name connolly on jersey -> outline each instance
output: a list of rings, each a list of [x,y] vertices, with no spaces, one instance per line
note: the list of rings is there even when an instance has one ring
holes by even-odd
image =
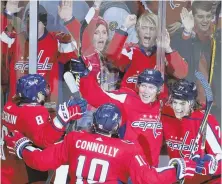
[[[53,66],[53,63],[49,63],[49,57],[46,57],[44,62],[42,63],[40,63],[41,58],[44,52],[44,50],[40,50],[39,55],[38,53],[37,69],[38,70],[51,70]],[[23,73],[25,72],[23,71],[27,71],[29,67],[29,62],[27,61],[22,60],[17,62],[16,61],[14,68],[16,70],[22,71],[20,72]],[[44,73],[43,74],[44,76]]]
[[[186,145],[187,138],[189,134],[189,132],[188,130],[185,134],[185,136],[179,140],[170,139],[166,140],[166,143],[169,148],[171,148],[171,150],[187,151],[189,152],[194,149],[195,153],[198,149],[199,145],[195,144],[195,140],[193,139],[191,139],[190,143],[187,143]],[[184,155],[180,155],[183,157],[189,157],[190,154],[186,154]],[[173,138],[173,136],[170,137]],[[177,137],[174,138],[177,139]],[[182,152],[179,153],[182,154]]]
[[[162,123],[160,122],[143,121],[135,121],[133,122],[132,122],[131,126],[135,128],[137,128],[137,127],[142,129],[142,131],[146,131],[147,129],[151,129],[153,130],[153,134],[156,139],[158,135],[161,135],[162,129]],[[157,132],[157,130],[160,130],[160,132]]]
[[[102,138],[98,138],[95,140],[100,141],[102,142],[100,143],[96,142],[91,142],[83,140],[78,140],[76,141],[76,145],[75,145],[77,149],[81,149],[93,152],[95,152],[106,155],[112,157],[116,157],[116,155],[119,150],[119,149],[114,147],[103,144],[102,143],[103,142]]]

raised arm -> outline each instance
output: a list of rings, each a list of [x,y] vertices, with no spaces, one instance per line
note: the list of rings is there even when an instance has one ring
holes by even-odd
[[[170,45],[170,36],[167,30],[163,33],[164,35],[165,40],[164,44],[166,55],[165,53],[166,61],[166,70],[167,74],[176,78],[179,79],[185,78],[188,73],[188,65],[186,61],[180,55],[177,51],[172,49]],[[157,46],[162,44],[157,40]]]
[[[131,55],[130,52],[131,52],[130,48],[125,48],[125,42],[128,36],[127,30],[136,24],[136,19],[137,19],[136,15],[132,15],[134,14],[127,16],[125,21],[123,25],[115,32],[114,36],[109,44],[107,49],[106,52],[107,57],[110,61],[114,63],[115,66],[120,67],[125,67],[129,64],[132,59],[130,56]]]
[[[80,81],[76,80],[77,85],[81,86],[80,87],[80,91],[82,95],[87,101],[89,104],[95,107],[99,107],[101,105],[105,103],[113,103],[117,105],[121,108],[125,101],[127,97],[127,94],[122,94],[118,91],[110,93],[108,92],[103,91],[99,85],[96,78],[89,70],[83,62],[83,60],[87,60],[84,56],[83,59],[79,60],[72,59],[71,62],[71,70],[74,75],[80,75],[81,79]],[[90,68],[90,62],[88,67]]]
[[[79,48],[80,32],[81,25],[79,21],[74,17],[72,12],[73,10],[73,2],[68,0],[62,0],[60,6],[58,6],[58,13],[60,17],[64,22],[66,27],[72,36],[73,38],[76,42],[77,47]],[[83,54],[88,49],[91,44],[89,32],[86,29],[83,34],[82,49]]]

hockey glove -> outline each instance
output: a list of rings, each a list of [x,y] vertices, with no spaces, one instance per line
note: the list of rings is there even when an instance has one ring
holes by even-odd
[[[184,178],[191,178],[193,177],[195,173],[196,163],[193,161],[189,159],[185,158],[186,159],[178,158],[174,158],[169,161],[169,166],[174,166],[176,169],[177,179],[180,180]]]
[[[22,159],[22,152],[25,147],[32,144],[32,141],[30,140],[22,134],[21,133],[17,131],[14,131],[10,134],[12,135],[8,134],[5,138],[5,139],[9,153],[15,154],[19,157],[18,158]]]
[[[67,126],[69,122],[69,121],[76,120],[81,118],[83,113],[85,112],[87,107],[87,103],[85,99],[81,98],[77,99],[73,99],[69,100],[68,105],[65,101],[64,103],[59,105],[59,110],[58,108],[57,116],[58,120],[62,123],[63,126]]]
[[[84,56],[84,58],[80,57],[79,57],[78,61],[77,59],[71,59],[71,64],[70,62],[71,68],[71,72],[75,75],[77,74],[81,76],[79,77],[82,77],[87,76],[90,70],[91,66],[90,64]]]
[[[78,99],[72,98],[68,101],[68,107],[71,107],[77,105],[81,108],[82,113],[84,113],[86,111],[87,107],[87,101],[85,99],[81,98],[76,98]]]
[[[196,162],[197,166],[196,169],[196,173],[203,175],[211,175],[215,174],[216,170],[217,172],[218,165],[218,161],[213,155],[209,154],[205,154],[204,157],[201,158],[200,155],[196,155],[191,159]]]

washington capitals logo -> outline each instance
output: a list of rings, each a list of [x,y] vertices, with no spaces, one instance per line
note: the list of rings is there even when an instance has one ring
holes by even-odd
[[[44,52],[44,50],[41,50],[39,53],[38,58],[37,69],[40,70],[46,71],[47,70],[51,70],[53,66],[53,63],[49,63],[49,57],[46,57],[44,62],[42,63],[40,63],[40,60]],[[23,73],[28,70],[29,66],[29,65],[28,61],[20,60],[22,61],[17,61],[19,62],[15,63],[14,69],[17,70],[21,71],[21,73]]]
[[[132,122],[131,126],[136,128],[137,127],[142,129],[142,131],[146,131],[147,129],[151,129],[153,130],[153,134],[156,139],[157,137],[157,136],[161,135],[162,130],[162,123],[160,122],[156,122],[140,121],[135,121],[133,122]],[[160,132],[157,132],[157,130],[161,130]]]
[[[197,151],[199,146],[195,144],[195,143],[194,139],[191,139],[190,143],[186,144],[187,138],[189,134],[189,131],[186,132],[184,137],[179,139],[180,140],[174,140],[179,138],[175,137],[172,141],[172,139],[168,139],[166,142],[167,146],[173,150],[179,150],[180,156],[183,158],[188,157],[191,155],[189,154],[183,154],[182,151],[188,151],[190,154],[190,151],[194,149],[195,153]],[[171,137],[173,137],[172,135]]]

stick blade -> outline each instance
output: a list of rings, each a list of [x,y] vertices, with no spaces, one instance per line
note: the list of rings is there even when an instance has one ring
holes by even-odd
[[[71,93],[75,93],[79,91],[78,86],[76,84],[73,74],[70,72],[65,72],[63,76],[65,81],[71,92]]]

